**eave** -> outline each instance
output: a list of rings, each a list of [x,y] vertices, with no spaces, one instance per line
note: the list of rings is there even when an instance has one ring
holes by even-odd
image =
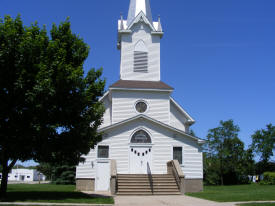
[[[159,125],[172,131],[183,135],[187,137],[192,139],[193,140],[197,141],[198,144],[204,144],[205,142],[205,140],[199,138],[189,134],[182,130],[176,128],[164,123],[147,116],[143,114],[141,114],[136,116],[119,122],[108,126],[100,129],[99,128],[98,132],[103,132],[103,133],[107,131],[115,128],[128,123],[132,121],[138,120],[138,119],[142,120],[146,120],[158,125]]]

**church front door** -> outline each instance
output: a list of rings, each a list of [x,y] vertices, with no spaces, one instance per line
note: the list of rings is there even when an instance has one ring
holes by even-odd
[[[130,174],[147,174],[151,172],[152,158],[152,147],[150,146],[131,146],[130,149]]]

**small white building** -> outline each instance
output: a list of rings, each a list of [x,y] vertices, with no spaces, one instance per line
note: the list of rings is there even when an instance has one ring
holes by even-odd
[[[128,17],[125,21],[122,16],[118,23],[118,41],[117,46],[121,53],[120,79],[109,87],[109,89],[101,99],[106,109],[99,132],[103,133],[103,139],[85,157],[86,161],[79,164],[76,170],[76,185],[79,190],[104,191],[110,191],[114,194],[181,194],[185,192],[194,192],[203,190],[203,166],[202,145],[205,141],[190,134],[189,127],[196,122],[171,96],[174,89],[170,86],[161,81],[160,58],[160,44],[163,34],[160,17],[157,22],[153,22],[149,0],[131,0]],[[174,75],[177,75],[174,68]],[[179,69],[183,69],[179,64]]]
[[[10,173],[8,175],[8,181],[18,181],[23,182],[40,181],[44,181],[46,179],[44,175],[36,170],[34,169],[12,169]],[[0,174],[0,179],[2,178],[2,174]]]

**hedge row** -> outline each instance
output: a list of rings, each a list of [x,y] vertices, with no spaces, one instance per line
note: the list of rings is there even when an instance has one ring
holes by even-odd
[[[263,181],[261,181],[265,184],[271,185],[275,185],[275,172],[265,172],[264,175]]]

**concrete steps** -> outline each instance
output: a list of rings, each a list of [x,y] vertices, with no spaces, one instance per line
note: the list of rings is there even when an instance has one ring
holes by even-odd
[[[117,183],[117,195],[179,195],[181,194],[174,178],[172,175],[165,174],[161,175],[160,174],[156,175],[152,175],[150,178],[148,175],[130,174],[118,174]]]

